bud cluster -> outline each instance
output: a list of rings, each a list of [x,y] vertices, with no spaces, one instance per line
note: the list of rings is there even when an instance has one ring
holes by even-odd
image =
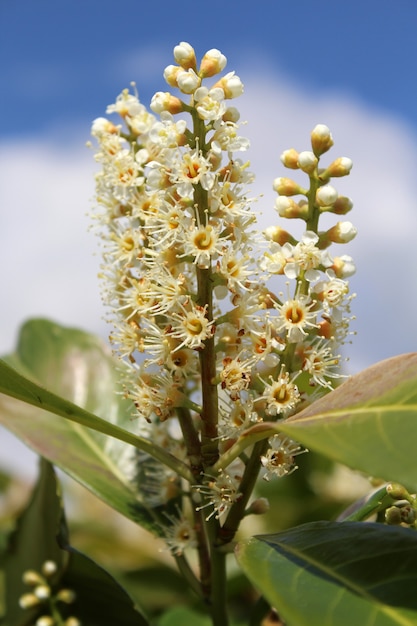
[[[321,124],[311,134],[312,151],[299,153],[292,149],[281,155],[284,166],[308,173],[309,186],[304,188],[286,177],[274,180],[274,189],[280,194],[275,205],[281,217],[304,219],[307,228],[300,241],[278,226],[270,226],[263,237],[253,229],[256,217],[244,187],[254,179],[246,163],[235,154],[246,151],[250,142],[239,134],[239,112],[227,102],[243,93],[242,83],[233,71],[221,76],[227,60],[219,50],[209,50],[198,65],[194,49],[184,41],[174,48],[175,65],[169,65],[163,74],[168,85],[180,93],[158,92],[151,100],[151,113],[140,103],[137,94],[124,90],[106,112],[120,115],[121,124],[100,117],[93,122],[92,133],[98,143],[96,158],[102,169],[96,176],[97,226],[104,246],[102,271],[103,295],[114,328],[110,339],[123,364],[123,389],[140,419],[138,431],[188,464],[197,484],[188,486],[194,522],[188,522],[179,512],[175,534],[167,532],[168,543],[177,554],[202,539],[195,536],[200,511],[210,508],[207,518],[225,524],[237,509],[244,515],[242,481],[247,482],[248,473],[262,471],[267,479],[288,475],[295,467],[294,457],[302,451],[296,442],[278,435],[253,448],[251,460],[228,452],[243,433],[263,421],[282,420],[297,411],[303,404],[328,391],[340,373],[335,347],[346,339],[350,319],[347,277],[355,271],[351,257],[331,258],[328,249],[331,244],[348,242],[357,232],[349,222],[340,222],[323,234],[317,227],[321,213],[345,214],[353,204],[328,185],[330,178],[350,173],[351,162],[343,157],[320,169],[320,157],[333,145],[329,130]],[[161,505],[184,491],[172,469],[153,466],[146,474],[148,503]],[[266,283],[276,275],[282,275],[295,285],[292,293],[274,295]],[[268,248],[260,261],[256,244]],[[216,76],[216,83],[206,86],[205,81]]]
[[[36,619],[35,626],[58,626],[62,624],[64,626],[81,626],[81,622],[75,616],[70,616],[66,618],[62,617],[60,607],[72,604],[76,598],[75,592],[66,588],[55,590],[54,579],[58,569],[54,561],[49,560],[42,563],[41,572],[33,570],[28,570],[24,572],[22,579],[25,584],[31,587],[31,591],[22,595],[19,600],[20,607],[27,610],[38,609],[42,614]]]

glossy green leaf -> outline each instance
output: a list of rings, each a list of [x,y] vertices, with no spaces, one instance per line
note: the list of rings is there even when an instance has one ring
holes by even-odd
[[[283,422],[271,427],[289,435],[309,448],[321,453],[334,460],[388,481],[397,481],[415,489],[417,485],[417,352],[394,357],[379,363],[352,377],[335,390],[296,415]]]
[[[40,476],[29,503],[18,520],[15,531],[9,538],[2,568],[5,576],[5,594],[6,606],[5,623],[11,626],[24,626],[30,623],[30,618],[36,611],[25,611],[20,608],[18,602],[21,595],[30,591],[29,587],[22,582],[22,574],[27,570],[34,570],[40,573],[42,564],[48,560],[53,560],[61,571],[64,566],[64,554],[57,545],[56,536],[59,528],[61,516],[61,502],[55,475],[51,465],[42,460]]]
[[[351,626],[357,624],[363,626],[414,626],[417,622],[417,533],[413,530],[370,523],[348,523],[317,522],[297,527],[279,534],[258,536],[240,543],[237,548],[237,559],[250,580],[277,610],[290,626]]]
[[[70,547],[59,485],[52,465],[42,458],[40,476],[29,503],[17,522],[16,529],[10,536],[4,560],[4,568],[6,591],[6,606],[5,623],[9,626],[29,626],[39,615],[49,614],[48,602],[30,610],[20,608],[19,601],[21,595],[33,591],[32,587],[23,583],[22,576],[25,571],[31,570],[41,574],[44,561],[53,561],[58,568],[50,581],[54,590],[69,588],[76,593],[76,601],[67,606],[60,604],[62,616],[76,615],[82,622],[91,626],[112,626],[116,623],[121,626],[147,626],[147,622],[134,606],[133,602],[124,589],[106,572],[89,558]]]
[[[157,626],[183,626],[187,625],[200,626],[212,626],[211,618],[195,611],[185,606],[177,606],[167,611],[157,622]]]
[[[73,548],[68,541],[67,530],[64,524],[58,538],[60,546],[69,553],[69,559],[62,581],[62,585],[75,591],[76,599],[70,610],[80,619],[81,623],[91,626],[147,626],[148,622],[136,608],[131,598],[112,576],[91,559]]]
[[[152,510],[145,507],[131,479],[125,475],[125,467],[133,462],[134,446],[150,454],[155,454],[181,470],[182,464],[152,443],[137,436],[126,428],[135,426],[130,417],[130,408],[120,396],[115,393],[115,365],[106,348],[97,338],[76,329],[67,329],[46,320],[32,320],[23,327],[16,353],[7,358],[7,363],[0,361],[0,391],[7,395],[0,394],[0,422],[37,452],[61,468],[122,514],[146,527],[157,531]],[[100,412],[105,419],[100,418],[89,411]]]

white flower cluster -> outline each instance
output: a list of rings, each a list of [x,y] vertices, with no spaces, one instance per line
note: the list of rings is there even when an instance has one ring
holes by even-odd
[[[345,221],[324,234],[317,231],[318,217],[324,210],[342,214],[352,206],[327,184],[331,177],[346,174],[352,165],[348,159],[338,159],[324,171],[318,167],[320,155],[331,146],[331,135],[322,125],[312,133],[313,152],[286,151],[281,158],[286,166],[306,172],[311,180],[309,191],[286,178],[275,179],[274,188],[278,191],[277,210],[282,217],[300,217],[306,221],[306,232],[299,241],[275,225],[266,231],[269,247],[260,263],[253,249],[261,237],[252,230],[256,218],[245,190],[253,178],[247,162],[235,156],[248,148],[250,142],[239,134],[239,111],[228,103],[244,91],[240,78],[230,71],[208,87],[202,82],[222,73],[227,59],[216,49],[207,52],[198,66],[193,48],[184,41],[173,49],[176,63],[165,68],[165,81],[180,93],[157,92],[151,100],[152,114],[139,102],[137,93],[124,90],[106,112],[120,115],[120,124],[101,117],[95,120],[91,131],[98,144],[96,159],[102,168],[96,176],[97,222],[104,247],[102,277],[104,299],[111,312],[113,346],[126,365],[123,381],[126,396],[133,401],[138,416],[145,418],[147,435],[163,443],[173,453],[191,456],[184,430],[195,432],[203,450],[208,437],[218,450],[208,461],[201,452],[202,483],[197,492],[212,493],[213,515],[223,518],[240,497],[237,476],[243,475],[244,467],[236,473],[204,474],[225,448],[247,428],[264,419],[282,419],[293,413],[303,400],[331,388],[331,380],[339,375],[335,346],[347,337],[350,299],[346,277],[354,271],[351,257],[332,259],[327,249],[331,242],[350,241],[356,230]],[[265,453],[258,463],[279,477],[290,473],[297,445],[287,441],[288,454]],[[266,283],[276,273],[296,282],[294,292],[286,298],[272,294]],[[178,417],[183,437],[174,436],[162,423]],[[302,193],[307,198],[297,204],[291,196]]]

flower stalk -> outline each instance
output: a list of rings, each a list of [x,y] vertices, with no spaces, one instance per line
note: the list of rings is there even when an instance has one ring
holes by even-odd
[[[243,93],[243,84],[233,71],[222,75],[227,59],[219,50],[209,50],[198,64],[194,48],[184,41],[174,48],[175,64],[165,68],[164,76],[172,92],[156,92],[149,112],[135,93],[124,90],[106,113],[119,115],[119,124],[102,117],[94,121],[92,133],[98,144],[96,159],[101,168],[96,177],[97,229],[103,243],[102,285],[113,328],[111,341],[121,363],[121,384],[125,397],[131,401],[138,436],[151,443],[148,454],[161,461],[161,468],[140,486],[149,507],[177,505],[179,518],[167,516],[166,540],[191,588],[198,587],[209,606],[214,625],[227,626],[226,544],[232,541],[244,516],[258,507],[250,507],[259,474],[267,480],[286,476],[296,469],[295,458],[302,451],[299,444],[279,434],[279,423],[330,390],[341,375],[337,350],[349,333],[351,297],[346,279],[355,269],[350,257],[332,258],[329,246],[348,242],[357,232],[348,222],[341,222],[324,233],[318,229],[322,213],[345,214],[351,207],[351,200],[340,197],[329,181],[350,173],[351,161],[342,156],[323,168],[320,160],[334,143],[328,127],[319,124],[311,133],[311,151],[286,150],[280,157],[284,166],[308,177],[308,184],[278,177],[274,182],[279,217],[304,221],[304,232],[299,238],[274,223],[263,234],[255,231],[256,217],[246,188],[253,180],[247,161],[238,156],[249,148],[249,141],[239,134],[239,111],[229,103]],[[186,554],[196,549],[200,571],[194,575]],[[275,283],[282,277],[286,290],[276,292]]]

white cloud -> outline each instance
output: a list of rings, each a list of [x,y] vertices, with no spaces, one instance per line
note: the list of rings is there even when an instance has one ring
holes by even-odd
[[[351,355],[351,370],[356,371],[382,358],[415,349],[417,336],[414,321],[417,316],[417,261],[416,256],[417,210],[414,191],[416,138],[405,124],[345,95],[308,93],[298,86],[272,74],[258,75],[251,70],[244,77],[246,90],[241,102],[236,102],[248,124],[241,131],[253,141],[249,157],[257,179],[252,192],[265,194],[256,207],[263,210],[262,227],[278,219],[273,209],[275,195],[270,186],[274,177],[293,173],[284,169],[278,157],[285,148],[309,149],[309,131],[318,123],[326,123],[334,133],[335,145],[330,155],[351,157],[355,165],[350,176],[335,182],[336,187],[355,201],[351,219],[359,228],[359,237],[340,252],[354,255],[359,272],[352,283],[359,296],[353,304],[358,334],[348,351]],[[0,147],[2,225],[0,233],[2,270],[0,284],[3,305],[0,332],[0,353],[12,350],[19,325],[30,316],[48,316],[62,323],[106,334],[96,277],[100,260],[92,255],[97,246],[93,234],[87,232],[89,221],[86,214],[90,209],[94,189],[93,174],[95,167],[91,154],[84,146],[85,137],[79,136],[70,141],[39,137],[29,141],[11,140]],[[284,226],[291,230],[290,222]]]

